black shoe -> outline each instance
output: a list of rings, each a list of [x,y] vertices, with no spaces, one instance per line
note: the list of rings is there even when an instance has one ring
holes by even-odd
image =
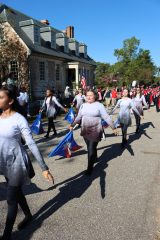
[[[57,132],[54,132],[53,136],[57,136]]]
[[[46,138],[49,138],[49,134],[47,134],[43,136]]]
[[[136,129],[136,133],[139,133],[140,132],[140,128],[138,126]]]
[[[93,170],[93,167],[90,167],[92,168],[88,168],[85,172],[85,175],[91,175]]]
[[[18,230],[22,230],[23,229],[31,222],[33,218],[32,215],[28,215],[30,216],[25,216],[25,217],[18,225]]]

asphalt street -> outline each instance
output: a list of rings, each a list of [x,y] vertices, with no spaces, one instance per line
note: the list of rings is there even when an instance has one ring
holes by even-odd
[[[160,224],[160,113],[156,113],[155,109],[153,106],[150,110],[145,111],[145,116],[142,122],[141,130],[139,134],[135,134],[135,121],[133,116],[132,126],[128,129],[128,143],[126,149],[121,149],[121,135],[114,136],[111,129],[105,129],[106,136],[106,140],[101,141],[98,146],[98,162],[95,164],[92,176],[87,176],[83,173],[87,165],[87,154],[85,145],[80,133],[80,129],[74,130],[74,137],[77,143],[83,147],[72,155],[74,156],[68,159],[57,156],[53,158],[46,157],[50,152],[68,131],[66,122],[60,118],[56,120],[56,125],[58,136],[46,139],[41,135],[34,137],[55,179],[55,186],[44,180],[42,176],[41,170],[33,158],[33,163],[36,174],[30,186],[25,186],[24,189],[30,207],[34,217],[32,223],[21,232],[17,232],[17,225],[23,218],[23,212],[19,209],[13,233],[13,240],[40,240],[44,239],[53,240],[151,240],[158,239]],[[7,208],[6,199],[6,186],[4,178],[0,175],[0,235],[3,230]],[[115,119],[116,115],[112,117]]]

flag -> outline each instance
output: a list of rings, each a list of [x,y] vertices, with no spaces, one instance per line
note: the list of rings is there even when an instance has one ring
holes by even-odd
[[[75,151],[81,148],[82,147],[78,145],[75,141],[73,137],[73,131],[70,131],[63,139],[53,150],[49,155],[49,157],[52,157],[58,155],[63,156],[67,158],[70,158],[72,154],[72,151]]]
[[[107,122],[106,121],[102,119],[101,122],[102,127],[107,128],[109,126]]]
[[[43,133],[44,133],[44,129],[43,129],[41,120],[42,116],[42,114],[41,114],[37,115],[37,116],[31,127],[31,132],[37,135]]]
[[[81,83],[82,89],[86,89],[86,80],[84,72],[81,77]]]
[[[73,123],[75,117],[75,113],[73,109],[74,108],[70,108],[64,119],[65,120],[67,120],[70,124]]]

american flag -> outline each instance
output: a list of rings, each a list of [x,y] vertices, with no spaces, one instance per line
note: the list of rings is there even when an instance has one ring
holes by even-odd
[[[84,75],[85,74],[82,74],[81,79],[81,83],[82,89],[85,89],[86,87],[86,79]]]

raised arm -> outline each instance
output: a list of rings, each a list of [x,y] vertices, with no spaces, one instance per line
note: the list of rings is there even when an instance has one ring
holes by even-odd
[[[60,104],[56,98],[57,97],[53,97],[52,100],[55,104],[65,111],[65,108]]]

